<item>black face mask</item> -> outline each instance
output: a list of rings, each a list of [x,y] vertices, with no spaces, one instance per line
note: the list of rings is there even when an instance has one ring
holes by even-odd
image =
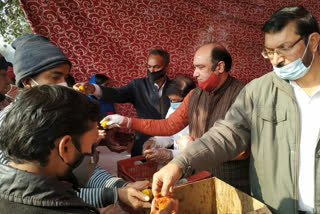
[[[159,79],[163,77],[165,74],[165,72],[163,68],[162,70],[155,72],[150,72],[148,68],[147,70],[147,75],[149,79],[153,82],[154,82]]]

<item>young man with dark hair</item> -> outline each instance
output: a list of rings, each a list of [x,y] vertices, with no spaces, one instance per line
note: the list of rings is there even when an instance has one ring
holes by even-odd
[[[199,86],[187,95],[180,106],[166,120],[143,120],[135,118],[128,119],[118,115],[111,115],[105,118],[111,127],[115,125],[129,125],[128,127],[151,135],[160,136],[171,136],[189,125],[189,135],[183,137],[176,142],[181,148],[185,147],[195,139],[200,137],[213,125],[215,121],[224,117],[227,111],[234,101],[242,88],[245,85],[228,74],[232,64],[232,59],[225,47],[218,43],[210,43],[200,47],[195,54],[193,63],[195,67],[194,76],[198,80]],[[217,167],[212,167],[209,171],[215,176],[247,193],[249,192],[249,180],[248,175],[249,161],[247,153],[238,157],[234,160],[229,161]],[[130,121],[125,124],[124,121]]]
[[[53,84],[67,86],[66,79],[70,72],[71,64],[69,60],[59,48],[54,45],[44,36],[36,34],[23,34],[14,41],[12,45],[15,49],[14,63],[13,64],[16,77],[16,83],[18,87],[23,88],[23,90],[32,88],[38,85]],[[113,176],[105,170],[97,166],[89,180],[86,188],[80,188],[79,195],[84,201],[96,207],[104,207],[110,204],[114,204],[119,200],[135,208],[146,207],[150,207],[151,205],[145,197],[145,195],[140,192],[140,189],[148,185],[148,182],[143,182],[143,181],[127,184],[129,183],[120,178]],[[0,114],[0,123],[10,109],[12,105],[8,105]],[[0,162],[3,164],[8,164],[8,160],[3,155],[0,149]]]
[[[97,123],[100,117],[99,107],[83,95],[69,88],[55,85],[43,85],[22,91],[18,96],[3,120],[1,126],[0,139],[0,148],[9,161],[8,165],[0,165],[1,176],[0,181],[0,206],[3,213],[56,213],[60,212],[71,213],[98,213],[96,209],[85,203],[78,197],[72,186],[79,187],[84,187],[95,168],[97,161],[97,156],[95,148],[98,134]]]
[[[99,86],[95,84],[85,83],[77,83],[74,87],[74,89],[80,91],[79,87],[82,85],[84,89],[83,93],[95,96],[103,102],[122,103],[132,103],[136,110],[138,118],[149,119],[164,119],[170,106],[170,101],[167,95],[167,86],[170,81],[166,75],[169,68],[170,57],[167,51],[160,49],[154,49],[149,52],[147,59],[147,77],[143,78],[132,79],[129,84],[122,87],[116,88]],[[135,134],[134,144],[131,153],[131,157],[141,155],[144,142],[150,138],[150,136],[137,131]]]
[[[265,37],[264,46],[262,53],[263,57],[269,60],[273,67],[273,71],[248,83],[240,93],[223,120],[217,121],[211,129],[191,145],[171,162],[153,176],[153,192],[162,192],[165,196],[169,189],[182,175],[187,176],[194,170],[202,170],[207,169],[229,160],[248,147],[251,149],[249,174],[251,191],[252,196],[268,205],[272,212],[281,214],[294,213],[320,213],[320,145],[319,141],[320,119],[320,98],[319,27],[317,22],[310,12],[301,6],[289,6],[280,9],[274,13],[262,28]]]

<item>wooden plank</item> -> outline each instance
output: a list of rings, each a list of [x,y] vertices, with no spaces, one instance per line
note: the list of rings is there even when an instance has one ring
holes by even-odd
[[[179,209],[178,214],[212,214],[215,206],[213,202],[214,202],[213,195],[214,197],[214,184],[211,179],[206,179],[200,181],[189,184],[179,186],[174,188],[174,198],[179,199]]]
[[[246,213],[261,209],[262,208],[267,208],[264,204],[243,192],[222,181],[216,178],[214,178],[215,188],[215,196],[217,208],[217,214],[223,214],[228,213],[232,214],[241,213]]]
[[[258,213],[269,214],[271,213],[265,205],[259,201],[246,194],[235,188],[216,178],[211,178],[185,185],[179,186],[174,189],[174,197],[179,200],[179,214],[233,214],[246,213],[250,212],[250,214]]]

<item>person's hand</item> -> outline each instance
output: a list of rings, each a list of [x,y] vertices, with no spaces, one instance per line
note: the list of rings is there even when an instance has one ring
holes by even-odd
[[[160,211],[156,212],[155,209],[155,205],[154,201],[156,200],[153,200],[152,205],[151,212],[149,213],[154,214],[176,214],[178,211],[178,204],[179,204],[178,200],[174,199],[171,199],[166,208]]]
[[[182,151],[189,145],[194,141],[194,138],[190,136],[186,135],[187,136],[183,136],[176,141],[177,145],[179,150]]]
[[[98,132],[97,144],[100,144],[101,141],[105,139],[106,135],[106,131],[104,130],[99,129]]]
[[[171,150],[163,148],[153,148],[144,151],[144,156],[145,154],[146,159],[154,161],[158,163],[167,163],[171,160],[173,159],[173,154]]]
[[[147,188],[151,186],[151,183],[147,180],[143,181],[138,181],[130,183],[129,183],[125,186],[130,187],[132,187],[138,190],[142,190]]]
[[[182,171],[180,167],[173,163],[169,163],[153,175],[153,179],[152,188],[153,195],[158,195],[160,192],[162,196],[166,196],[169,192],[170,188],[172,192],[172,186],[180,179],[182,175]]]
[[[150,137],[147,141],[144,142],[143,147],[143,154],[144,152],[144,151],[149,149],[156,148],[156,144],[155,139],[154,137]]]
[[[128,118],[117,114],[112,114],[114,115],[109,115],[101,120],[100,123],[103,128],[107,128],[122,127],[126,127],[128,122]],[[105,123],[106,125],[106,126],[104,125]],[[104,122],[105,121],[107,122]]]
[[[146,189],[145,185],[142,184],[144,183],[140,183],[134,182],[137,184],[128,184],[127,186],[120,188],[117,189],[118,193],[119,200],[129,206],[135,209],[142,208],[150,208],[151,206],[150,200],[149,196],[148,196],[141,192],[145,187]],[[136,187],[140,187],[138,188],[136,188],[132,187],[132,185]]]
[[[95,92],[95,88],[93,84],[86,82],[78,82],[80,83],[76,83],[74,86],[73,84],[73,89],[74,89],[82,93],[87,95],[89,94],[93,94]]]

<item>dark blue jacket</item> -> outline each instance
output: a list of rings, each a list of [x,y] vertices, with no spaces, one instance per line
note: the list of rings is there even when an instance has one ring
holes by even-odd
[[[105,87],[101,86],[102,92],[102,96],[100,100],[105,102],[122,103],[132,103],[137,113],[138,118],[149,119],[161,119],[165,118],[167,112],[170,106],[170,101],[167,95],[167,88],[170,81],[167,77],[167,79],[163,89],[162,99],[159,99],[158,92],[158,88],[154,84],[149,78],[138,78],[132,80],[129,84],[122,87],[117,88]],[[136,133],[135,140],[133,148],[131,154],[133,156],[142,155],[142,145],[150,136],[137,132]]]

